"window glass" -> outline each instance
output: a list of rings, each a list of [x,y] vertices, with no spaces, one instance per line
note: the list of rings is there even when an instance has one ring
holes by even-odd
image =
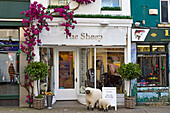
[[[141,75],[137,81],[138,81],[137,86],[166,86],[167,84],[167,58],[166,54],[159,54],[151,55],[139,54],[137,57],[137,63],[140,65],[142,73]]]
[[[98,48],[96,52],[96,76],[97,80],[96,83],[97,88],[102,89],[103,86],[108,87],[117,87],[117,93],[122,93],[124,89],[123,84],[123,80],[121,79],[121,75],[119,75],[118,70],[118,69],[123,62],[124,64],[124,49],[122,48]]]
[[[137,51],[140,52],[150,52],[150,45],[137,45]]]
[[[67,3],[67,0],[51,0],[50,6],[51,5],[67,5],[68,1]]]
[[[102,0],[102,7],[120,7],[119,4],[119,0]]]
[[[80,65],[79,63],[80,68],[79,66],[80,72],[79,71],[80,75],[79,80],[80,82],[80,93],[82,94],[86,93],[84,91],[85,87],[94,87],[94,75],[95,77],[94,70],[94,49],[92,48],[83,48],[81,49],[80,50],[79,57]]]
[[[43,80],[41,80],[41,84],[40,87],[42,95],[45,91],[46,91],[48,90],[54,92],[54,72],[53,57],[53,49],[51,48],[40,48],[40,61],[44,63],[48,63],[47,64],[49,67],[49,73],[47,77],[48,78],[46,78]]]
[[[165,45],[153,45],[152,47],[152,51],[155,52],[165,52]]]
[[[0,29],[0,95],[6,95],[4,96],[13,95],[19,95],[19,84],[18,86],[19,78],[19,55],[18,57],[17,53],[19,46],[19,41],[18,43],[19,37],[18,39],[19,34],[17,33],[19,33],[18,29]]]
[[[74,52],[72,51],[59,51],[59,79],[58,77],[59,81],[59,88],[62,89],[73,89],[74,87],[74,74],[75,66],[74,62],[75,64],[74,59],[75,61],[74,56]]]
[[[168,1],[161,1],[161,14],[162,22],[168,22]]]
[[[18,88],[19,76],[18,72],[19,74],[19,56],[17,56],[17,53],[11,52],[0,52],[0,95],[18,95],[18,91],[19,90]]]

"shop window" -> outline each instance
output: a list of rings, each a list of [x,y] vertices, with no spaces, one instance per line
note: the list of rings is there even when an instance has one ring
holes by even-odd
[[[165,52],[165,45],[153,45],[152,47],[152,51],[155,52]]]
[[[120,74],[119,76],[118,69],[123,62],[124,64],[124,48],[97,48],[95,54],[93,48],[81,48],[80,51],[79,56],[80,54],[79,61],[80,59],[79,66],[80,71],[79,73],[80,89],[80,93],[84,95],[84,91],[85,87],[92,87],[96,86],[96,88],[102,89],[102,87],[117,87],[117,93],[123,93],[124,91],[124,83],[122,79]],[[96,53],[96,61],[94,63],[94,57]],[[96,65],[96,67],[94,68],[95,63]],[[95,79],[96,77],[96,81],[95,83]],[[96,69],[96,71],[94,70],[95,69]]]
[[[55,83],[54,78],[54,72],[53,57],[53,49],[51,48],[40,48],[40,61],[47,64],[49,67],[49,73],[47,77],[48,78],[46,78],[43,80],[41,80],[40,85],[41,93],[43,93],[48,90],[49,91],[55,92],[54,91],[54,81]]]
[[[0,55],[0,95],[18,95],[19,93],[19,89],[17,88],[19,88],[18,84],[19,80],[19,57],[16,52],[2,52],[1,50]]]
[[[122,48],[97,48],[96,51],[96,84],[97,88],[102,89],[103,85],[105,87],[117,87],[117,93],[123,93],[124,88],[123,85],[123,81],[121,77],[118,72],[118,69],[123,62],[124,64],[124,49]]]
[[[161,21],[164,22],[168,22],[168,0],[161,0]]]
[[[167,55],[165,54],[156,54],[152,55],[154,54],[149,55],[148,53],[148,55],[144,54],[138,54],[137,58],[137,62],[140,66],[142,71],[142,73],[140,77],[137,81],[137,86],[166,86],[167,84],[167,79],[168,81],[167,74]]]
[[[121,4],[121,0],[102,0],[102,7],[121,7],[120,2]]]
[[[94,49],[92,48],[84,48],[80,49],[80,51],[79,56],[80,54],[79,61],[80,61],[79,65],[80,75],[79,79],[80,83],[80,93],[82,94],[86,93],[84,91],[85,87],[93,87],[94,89],[94,82],[95,78],[94,69]]]
[[[68,4],[68,0],[49,0],[51,1],[50,4],[51,5],[67,5]]]
[[[138,52],[150,52],[150,45],[137,45],[137,48]]]
[[[19,33],[18,29],[0,29],[0,96],[9,96],[13,95],[18,96],[19,94],[19,84],[18,86],[19,78],[19,55],[18,57],[17,53],[19,47],[19,44],[18,39],[19,41],[18,35],[19,37]]]

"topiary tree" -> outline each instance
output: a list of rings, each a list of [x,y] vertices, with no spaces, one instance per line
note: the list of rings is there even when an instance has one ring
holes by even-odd
[[[141,74],[141,67],[140,69],[139,64],[137,64],[130,62],[132,63],[125,64],[124,62],[120,67],[119,69],[118,67],[118,71],[122,78],[122,79],[129,80],[130,82],[130,87],[131,89],[131,80],[136,78],[140,78],[139,77]],[[129,91],[129,96],[130,94],[130,90]]]
[[[46,63],[40,62],[31,62],[25,67],[24,72],[27,77],[26,79],[33,81],[37,80],[37,92],[39,88],[38,87],[38,80],[43,80],[48,74],[48,65]],[[32,98],[30,100],[34,97],[33,96],[32,94],[32,97],[30,97],[29,97],[27,102],[28,104],[32,104],[29,100],[29,98]],[[28,83],[27,86],[28,86],[32,83]]]

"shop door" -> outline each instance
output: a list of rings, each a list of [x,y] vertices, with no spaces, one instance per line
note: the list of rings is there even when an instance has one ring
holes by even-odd
[[[63,50],[58,50],[57,53],[57,83],[56,96],[57,100],[73,100],[77,99],[76,90],[76,80],[77,82],[75,71],[76,73],[76,63],[75,61],[76,57],[75,50],[73,49],[65,50],[61,49]]]

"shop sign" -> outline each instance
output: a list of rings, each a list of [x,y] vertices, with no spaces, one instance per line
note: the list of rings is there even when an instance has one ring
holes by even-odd
[[[116,87],[102,87],[102,98],[105,99],[110,102],[111,106],[115,106],[115,110],[117,110],[117,98],[116,91]]]
[[[61,28],[60,26],[58,27],[50,27],[50,31],[47,31],[43,30],[39,37],[42,41],[42,44],[53,45],[51,44],[58,45],[65,45],[84,46],[89,46],[102,45],[106,46],[119,45],[126,45],[127,31],[127,27],[95,27],[79,26],[75,27],[75,29],[70,32],[72,33],[71,37],[66,36],[63,31],[64,31],[62,26]]]
[[[5,41],[1,41],[0,44],[0,51],[18,51],[19,47],[19,42],[17,41],[11,41],[13,42]]]
[[[170,41],[170,29],[132,29],[132,41],[154,41],[152,42],[157,41]]]
[[[97,40],[99,42],[103,39],[103,35],[92,35],[94,34],[90,35],[87,33],[82,33],[79,35],[70,35],[72,36],[67,38],[69,39],[76,40],[80,39],[81,40]]]

